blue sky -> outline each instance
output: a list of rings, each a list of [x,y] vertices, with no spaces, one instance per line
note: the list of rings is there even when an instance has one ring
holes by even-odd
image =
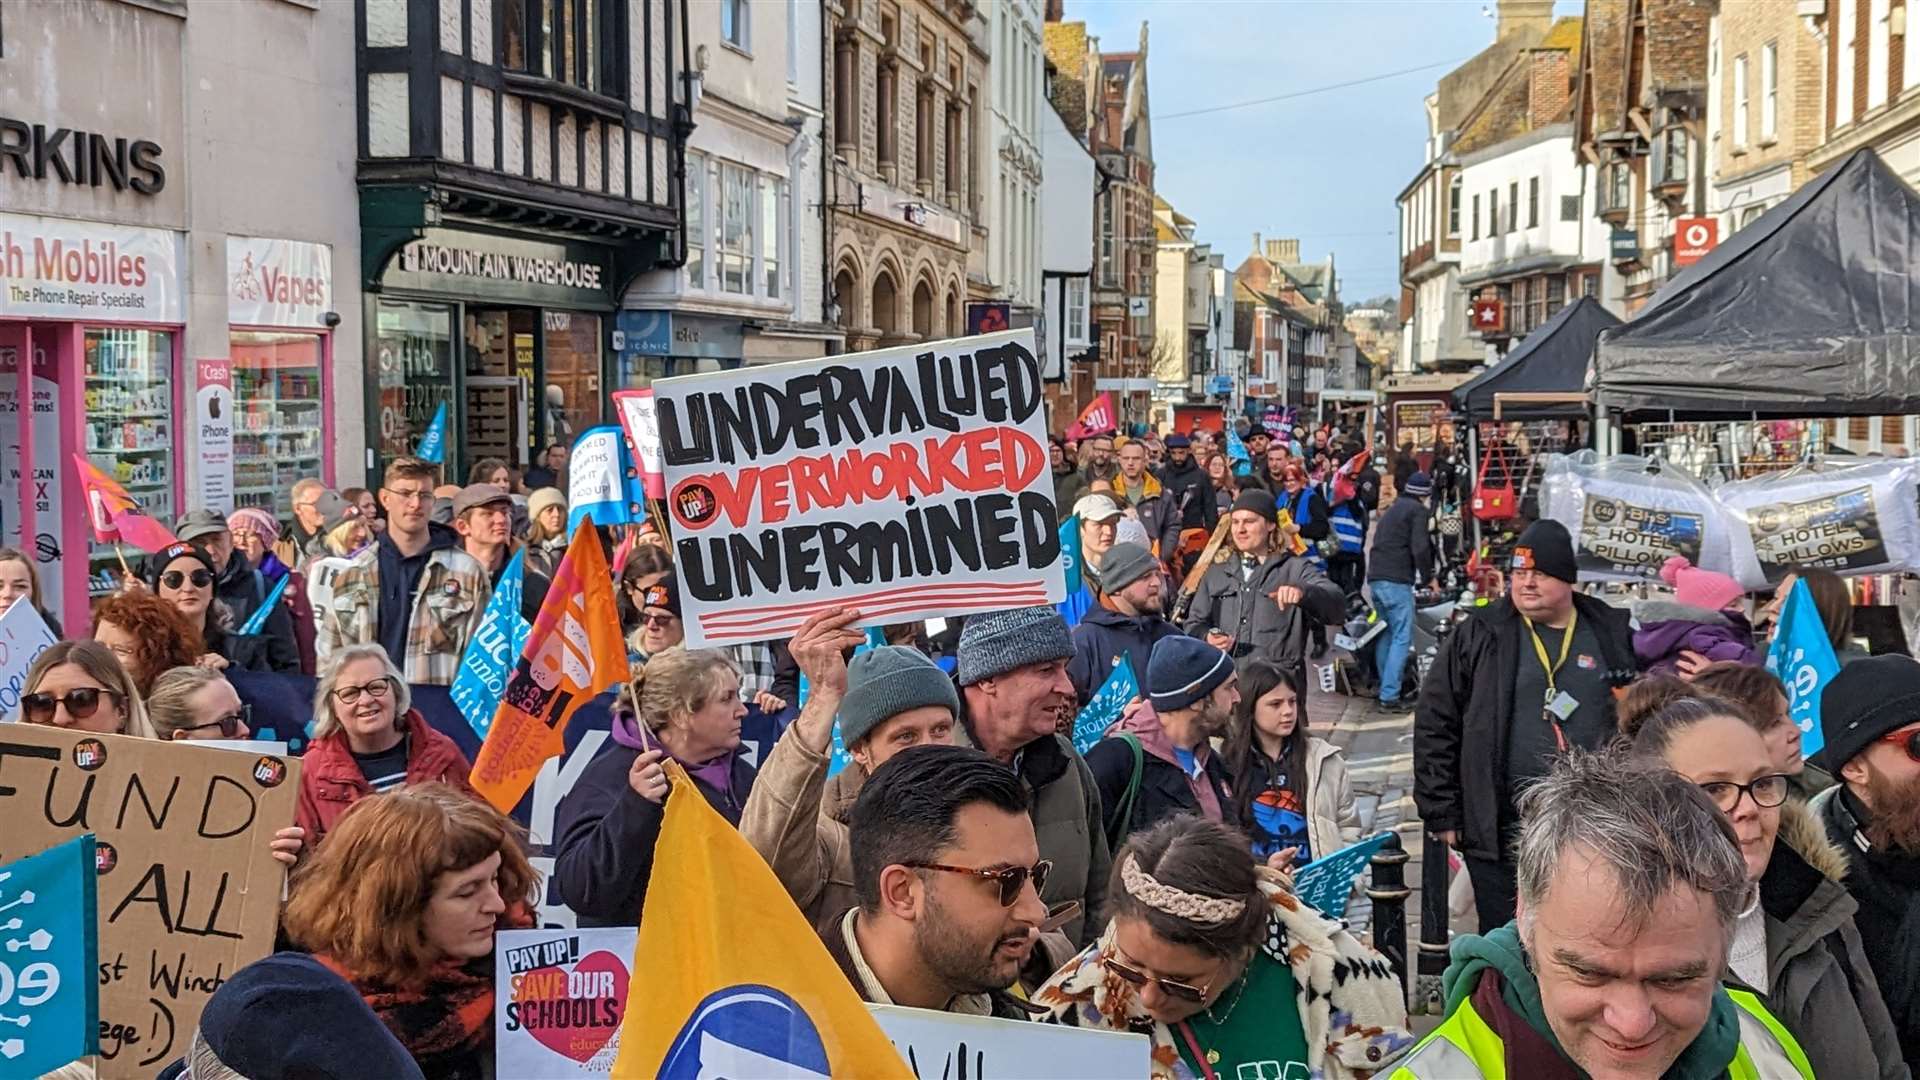
[[[1251,250],[1252,234],[1300,238],[1303,258],[1318,260],[1333,251],[1345,301],[1398,293],[1397,195],[1421,165],[1425,133],[1422,100],[1444,73],[1493,41],[1492,0],[1066,0],[1066,19],[1086,21],[1105,52],[1136,49],[1141,21],[1149,23],[1149,78],[1157,191],[1198,226],[1198,234],[1236,266]],[[1426,70],[1284,101],[1181,117],[1174,114],[1349,82],[1431,64]],[[1560,0],[1556,14],[1579,14],[1579,0]]]

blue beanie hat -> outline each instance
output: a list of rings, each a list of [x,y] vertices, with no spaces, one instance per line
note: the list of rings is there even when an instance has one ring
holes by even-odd
[[[1165,712],[1186,709],[1209,695],[1235,673],[1234,663],[1227,653],[1201,640],[1183,635],[1168,635],[1154,644],[1149,658],[1146,685],[1151,704],[1156,711]]]
[[[960,686],[965,687],[1030,665],[1072,658],[1074,651],[1072,639],[1063,617],[1050,605],[999,610],[969,617],[963,626],[957,648],[957,677]]]
[[[316,1080],[379,1077],[403,1080],[422,1077],[421,1068],[352,986],[309,955],[282,951],[239,969],[213,994],[202,1012],[195,1040],[234,1073],[256,1080]]]
[[[957,718],[961,709],[958,695],[951,679],[922,652],[907,646],[890,645],[873,648],[855,655],[848,665],[848,689],[839,711],[842,745],[852,748],[882,723],[912,709],[931,706],[945,707]]]

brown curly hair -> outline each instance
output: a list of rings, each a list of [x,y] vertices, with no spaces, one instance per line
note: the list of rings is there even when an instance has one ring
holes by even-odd
[[[101,624],[109,622],[134,639],[136,644],[128,666],[141,697],[147,696],[155,679],[167,670],[196,663],[207,650],[202,637],[173,605],[144,589],[129,589],[110,595],[96,605],[93,611],[92,632],[96,637]]]

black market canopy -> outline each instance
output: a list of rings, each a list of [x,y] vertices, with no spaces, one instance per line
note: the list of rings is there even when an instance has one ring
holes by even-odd
[[[1584,417],[1589,409],[1584,400],[1541,401],[1506,395],[1581,395],[1596,340],[1603,330],[1620,324],[1620,320],[1593,298],[1583,297],[1565,306],[1526,337],[1500,361],[1451,391],[1454,410],[1474,421],[1494,420],[1497,395],[1501,420],[1566,419]]]
[[[1653,418],[1873,416],[1920,412],[1920,197],[1872,151],[1861,149],[1741,230],[1662,288],[1635,319],[1603,334],[1595,351],[1593,388],[1598,409]]]

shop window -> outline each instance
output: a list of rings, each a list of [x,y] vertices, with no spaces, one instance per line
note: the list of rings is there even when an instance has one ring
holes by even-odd
[[[620,50],[609,46],[619,38],[614,21],[622,5],[616,0],[497,0],[496,15],[502,30],[500,62],[505,68],[565,83],[593,92],[618,96],[621,89]]]
[[[747,0],[720,0],[721,24],[721,34],[725,43],[743,51],[750,51],[750,7]]]
[[[707,260],[708,234],[706,224],[706,210],[707,170],[705,157],[689,151],[686,156],[686,272],[689,289],[704,290],[710,288],[707,278]]]
[[[233,383],[233,493],[236,507],[259,506],[283,517],[291,513],[291,485],[301,478],[321,476],[323,461],[322,337],[316,334],[292,332],[231,331],[229,348]]]
[[[760,252],[764,296],[773,299],[779,298],[782,292],[780,246],[786,231],[780,226],[787,199],[787,182],[776,177],[763,176],[761,180],[760,201]]]
[[[547,441],[573,442],[583,431],[601,423],[601,320],[597,315],[548,310],[541,313],[545,379],[541,401],[543,430]]]
[[[177,481],[173,333],[127,328],[88,328],[84,336],[84,369],[85,445],[90,462],[123,485],[146,514],[169,525],[178,512],[175,501]],[[121,556],[137,562],[145,554],[132,546],[89,542],[89,569],[92,590],[96,595],[119,588]]]
[[[743,167],[723,162],[720,166],[719,217],[717,228],[719,287],[721,292],[745,295],[753,293],[751,276],[754,253],[754,173]]]
[[[376,471],[395,458],[412,455],[440,405],[452,406],[454,342],[452,305],[382,300],[377,311],[375,334],[378,415]],[[456,424],[449,434],[456,446],[459,438]]]

